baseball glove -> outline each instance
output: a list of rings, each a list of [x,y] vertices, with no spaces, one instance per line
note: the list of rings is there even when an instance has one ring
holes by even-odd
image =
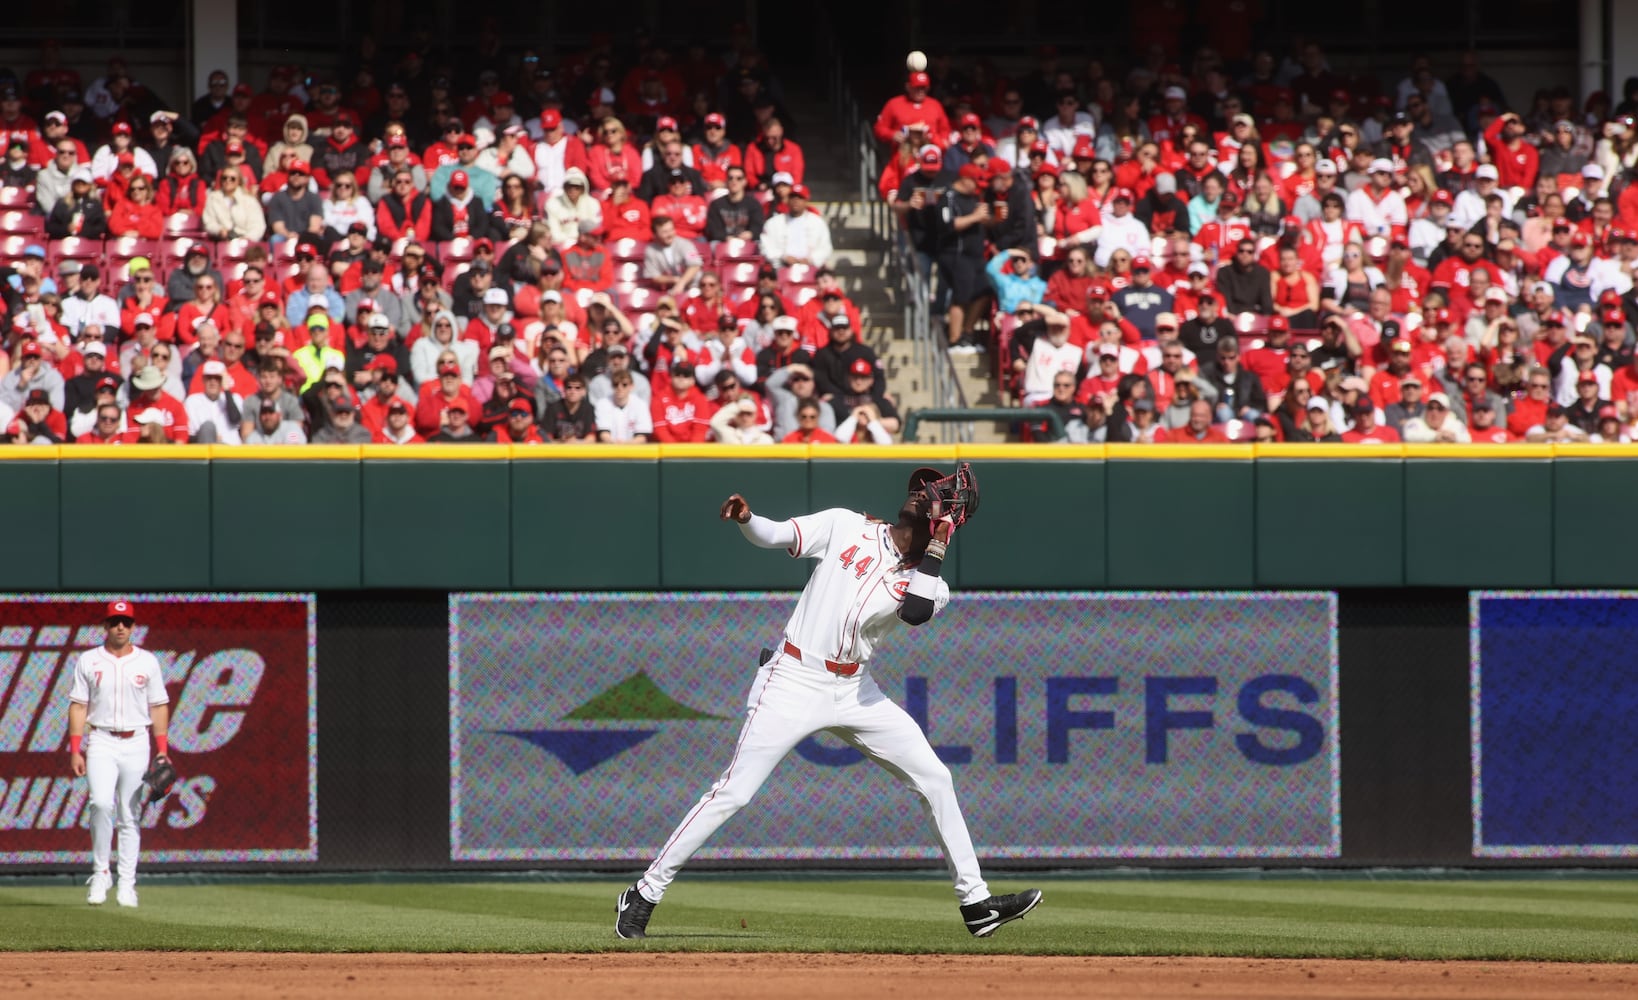
[[[937,500],[941,503],[942,517],[949,519],[957,529],[975,514],[979,507],[980,497],[977,479],[968,462],[961,462],[953,475],[935,479],[924,479],[922,488],[930,500]],[[918,470],[919,473],[933,470]]]
[[[156,757],[142,779],[149,789],[148,799],[150,803],[158,801],[164,797],[178,779],[178,775],[168,756],[161,755]]]

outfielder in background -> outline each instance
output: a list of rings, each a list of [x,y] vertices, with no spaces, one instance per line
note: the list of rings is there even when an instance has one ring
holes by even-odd
[[[753,514],[743,496],[733,493],[721,507],[721,519],[736,521],[747,540],[762,548],[785,548],[792,557],[816,559],[816,565],[785,628],[778,650],[767,650],[747,698],[747,716],[727,768],[675,829],[643,876],[618,896],[616,930],[621,938],[644,938],[651,914],[684,863],[723,824],[750,801],[777,764],[801,740],[823,729],[836,734],[918,793],[941,841],[967,930],[982,938],[1034,908],[1041,900],[1040,890],[991,897],[955,795],[951,775],[911,716],[881,692],[868,665],[878,644],[902,623],[921,626],[947,606],[951,593],[939,573],[953,533],[978,507],[977,482],[965,462],[949,478],[932,469],[916,469],[894,525],[840,507],[779,522]]]
[[[69,735],[73,774],[88,778],[93,860],[87,902],[101,906],[114,883],[109,869],[112,838],[117,824],[119,834],[117,904],[126,907],[139,906],[135,885],[140,842],[140,821],[149,781],[160,794],[175,778],[167,757],[168,696],[158,659],[132,642],[136,611],[129,601],[116,600],[106,606],[104,644],[80,654],[70,686]],[[154,772],[148,772],[150,731],[156,752]]]

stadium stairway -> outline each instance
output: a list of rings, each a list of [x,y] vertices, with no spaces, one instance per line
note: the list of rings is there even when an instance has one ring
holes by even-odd
[[[889,389],[902,412],[937,405],[903,326],[903,292],[885,242],[872,231],[867,206],[858,200],[857,165],[829,104],[819,93],[788,92],[786,104],[801,127],[799,133],[807,168],[807,180],[818,206],[830,223],[834,253],[832,266],[861,312],[863,340],[877,351],[887,372]],[[999,405],[987,355],[954,356],[954,370],[968,405]],[[1004,441],[999,429],[980,423],[973,428],[975,441]]]

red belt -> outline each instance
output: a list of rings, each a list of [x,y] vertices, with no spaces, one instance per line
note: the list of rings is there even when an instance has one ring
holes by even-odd
[[[839,662],[826,659],[824,663],[825,669],[840,676],[852,676],[858,672],[860,664],[856,662]],[[783,646],[785,653],[800,660],[804,658],[802,651],[787,639]]]
[[[117,731],[100,727],[95,727],[97,731],[101,732],[114,737],[122,739],[128,739],[136,735],[137,731],[135,730]]]

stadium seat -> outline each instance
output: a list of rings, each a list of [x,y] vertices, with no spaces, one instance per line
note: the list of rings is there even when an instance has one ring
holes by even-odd
[[[12,234],[43,235],[45,231],[45,219],[28,211],[13,209],[0,210],[0,233]]]
[[[786,292],[786,296],[794,306],[799,308],[814,299],[818,294],[816,286],[808,285],[806,286],[798,286]]]
[[[748,261],[760,261],[761,257],[759,247],[756,241],[737,238],[730,238],[719,243],[716,248],[715,259],[721,263]]]
[[[181,265],[185,258],[189,249],[196,244],[203,244],[208,252],[211,248],[209,244],[198,238],[181,236],[163,238],[158,241],[157,256],[164,261],[166,268],[173,268]],[[215,256],[213,252],[213,261]]]
[[[26,247],[39,242],[35,237],[23,234],[5,234],[0,236],[0,262],[11,264],[22,259]]]
[[[658,290],[644,287],[636,287],[615,292],[615,301],[621,311],[628,314],[646,312],[652,312],[662,295]]]
[[[470,269],[471,265],[470,259],[464,260],[450,260],[445,262],[443,266],[442,279],[443,285],[447,287],[461,274]]]
[[[255,246],[264,246],[260,242],[247,239],[233,239],[220,242],[216,246],[215,260],[220,265],[245,262],[250,247]]]
[[[0,188],[0,209],[33,209],[36,204],[36,192],[34,186],[6,186]]]
[[[129,280],[128,262],[135,257],[143,257],[153,261],[157,258],[160,244],[158,240],[151,240],[138,237],[118,237],[107,240],[104,246],[104,259],[110,281],[122,284]]]
[[[468,237],[462,237],[453,240],[437,244],[431,248],[431,252],[440,260],[447,264],[454,262],[469,262],[475,257],[474,240]]]
[[[782,288],[789,286],[810,286],[816,284],[816,274],[817,268],[806,264],[798,264],[778,269],[780,284]]]
[[[69,259],[85,262],[99,261],[103,255],[103,241],[80,237],[71,237],[52,241],[47,248],[49,260],[54,267],[57,262]]]
[[[615,284],[634,285],[642,280],[642,264],[634,262],[619,262],[612,267]]]
[[[740,262],[723,265],[719,271],[719,275],[725,287],[737,288],[742,287],[752,287],[756,285],[760,268],[760,263],[754,262]]]
[[[725,298],[732,306],[736,307],[751,299],[756,297],[756,291],[754,286],[738,286],[725,289]]]
[[[205,237],[205,233],[201,215],[195,212],[183,211],[170,214],[165,220],[164,232],[166,236],[181,237]]]
[[[642,262],[648,243],[627,238],[606,243],[606,247],[612,257],[619,262],[631,261]]]

